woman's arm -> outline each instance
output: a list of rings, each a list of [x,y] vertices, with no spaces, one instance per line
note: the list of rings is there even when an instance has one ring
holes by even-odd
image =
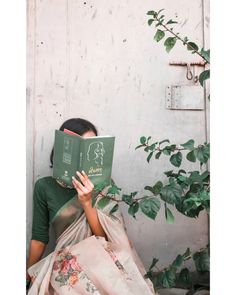
[[[38,262],[41,258],[45,249],[46,245],[40,241],[35,240],[31,240],[30,244],[29,255],[27,266],[27,269],[34,264]],[[30,280],[30,275],[29,277],[28,271],[26,275],[28,280]]]
[[[79,173],[78,171],[77,174],[80,178],[80,179],[83,184],[82,184],[73,177],[73,184],[76,189],[78,193],[78,199],[80,202],[83,208],[89,224],[94,235],[101,236],[108,240],[105,232],[102,227],[98,218],[97,209],[94,207],[92,207],[92,193],[94,186],[83,170],[81,175],[80,171]]]

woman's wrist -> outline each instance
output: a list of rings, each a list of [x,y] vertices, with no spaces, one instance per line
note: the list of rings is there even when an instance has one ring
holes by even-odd
[[[89,200],[81,202],[81,204],[84,209],[91,208],[92,208],[92,200]]]

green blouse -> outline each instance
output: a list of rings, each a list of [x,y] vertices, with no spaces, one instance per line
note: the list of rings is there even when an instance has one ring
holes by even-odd
[[[60,208],[78,194],[75,189],[64,188],[58,184],[54,178],[49,176],[50,177],[45,177],[40,179],[36,181],[34,188],[33,199],[33,215],[32,236],[31,240],[37,240],[47,244],[49,240],[49,225],[53,220]]]

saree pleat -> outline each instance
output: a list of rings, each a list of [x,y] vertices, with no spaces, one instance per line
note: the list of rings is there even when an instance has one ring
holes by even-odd
[[[149,279],[143,277],[146,271],[134,247],[131,246],[126,232],[123,217],[119,209],[111,215],[109,213],[116,203],[115,201],[111,201],[105,208],[101,210],[97,208],[97,212],[99,220],[107,236],[108,241],[103,237],[93,235],[84,212],[64,231],[58,239],[55,250],[49,255],[28,269],[28,272],[33,279],[33,283],[27,295],[63,295],[67,294],[96,295],[148,295],[155,294],[152,283]],[[101,197],[102,196],[98,196],[95,206]],[[106,194],[108,187],[101,194]]]

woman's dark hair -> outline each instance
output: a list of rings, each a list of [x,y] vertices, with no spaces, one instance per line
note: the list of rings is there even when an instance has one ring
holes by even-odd
[[[59,129],[59,130],[64,131],[64,129],[67,129],[78,134],[82,136],[85,133],[89,131],[90,131],[94,132],[97,137],[98,133],[96,127],[90,122],[84,119],[78,118],[71,118],[73,119],[69,119],[64,122]],[[53,167],[53,161],[54,147],[51,152],[50,157],[51,167]]]

